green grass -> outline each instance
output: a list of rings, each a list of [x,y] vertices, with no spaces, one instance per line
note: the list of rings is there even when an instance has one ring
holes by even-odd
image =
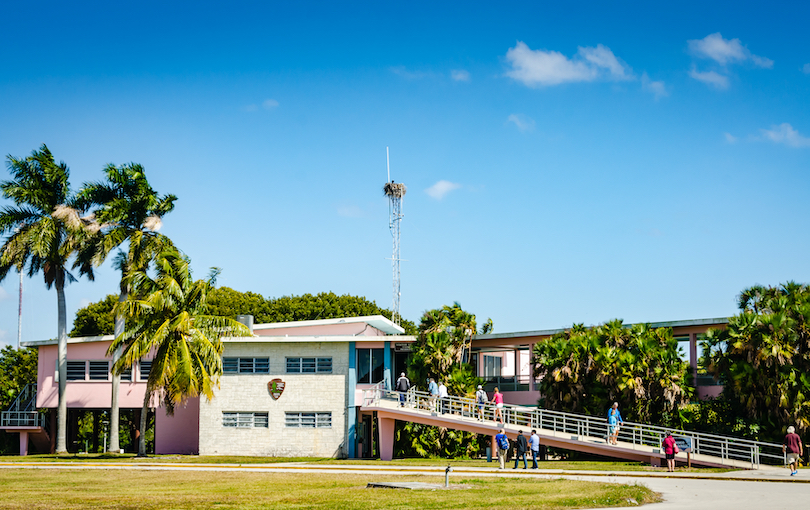
[[[145,459],[139,459],[131,454],[120,455],[98,454],[81,454],[79,455],[34,455],[25,457],[13,456],[0,456],[0,462],[131,462],[136,463],[151,462],[174,463],[215,464],[249,464],[294,463],[398,466],[445,466],[450,465],[460,467],[487,467],[494,468],[498,466],[497,461],[489,463],[484,460],[460,460],[436,458],[423,458],[395,459],[391,461],[296,457],[292,458],[231,456],[186,456],[174,455],[150,456]],[[546,461],[537,463],[540,469],[611,471],[661,471],[666,468],[654,468],[645,463],[626,461]],[[727,472],[733,469],[715,468],[677,467],[678,472]]]
[[[562,480],[494,478],[488,479],[452,479],[453,483],[471,486],[469,490],[449,490],[421,491],[378,489],[364,489],[367,482],[402,481],[418,481],[443,484],[443,477],[397,477],[378,475],[200,472],[34,469],[1,469],[0,474],[0,509],[71,509],[76,508],[171,509],[202,508],[233,509],[256,509],[263,508],[286,509],[316,508],[321,509],[510,509],[519,508],[556,509],[630,506],[629,498],[641,504],[661,501],[657,495],[645,487]]]

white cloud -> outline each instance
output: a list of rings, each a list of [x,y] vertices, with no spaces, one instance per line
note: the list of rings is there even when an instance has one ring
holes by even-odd
[[[714,71],[700,72],[693,66],[688,75],[697,80],[722,90],[728,88],[729,84],[729,80],[727,76],[718,73]]]
[[[451,78],[456,81],[470,82],[471,76],[469,72],[465,70],[451,70]]]
[[[535,126],[535,121],[532,119],[522,114],[510,114],[507,119],[507,123],[510,122],[514,123],[519,130],[523,132],[533,130]]]
[[[656,100],[660,98],[670,96],[663,81],[654,81],[650,79],[645,71],[642,76],[642,90],[653,94]]]
[[[728,144],[733,144],[737,143],[738,139],[738,138],[727,132],[725,132],[724,135],[725,139]]]
[[[806,74],[810,74],[810,63],[806,63],[802,68],[802,72]]]
[[[692,40],[687,40],[690,51],[695,55],[699,57],[713,60],[725,67],[728,63],[740,62],[751,60],[757,67],[768,68],[773,68],[773,61],[767,58],[752,54],[737,38],[729,40],[724,39],[719,32],[711,34],[702,39]]]
[[[460,184],[444,180],[440,180],[430,187],[425,190],[428,195],[435,199],[440,200],[448,193],[461,187]]]
[[[772,125],[770,130],[760,129],[763,138],[774,143],[781,144],[796,148],[806,147],[810,147],[810,138],[803,136],[788,123],[783,123],[779,125]]]
[[[532,50],[523,41],[518,41],[515,47],[507,50],[506,59],[512,67],[506,75],[530,87],[548,86],[571,82],[595,81],[600,79],[615,80],[624,80],[633,79],[632,70],[618,59],[610,49],[600,44],[595,47],[579,47],[576,55],[570,59],[558,51]]]
[[[267,99],[262,103],[262,107],[267,110],[271,110],[279,106],[279,102],[277,100],[271,99]]]

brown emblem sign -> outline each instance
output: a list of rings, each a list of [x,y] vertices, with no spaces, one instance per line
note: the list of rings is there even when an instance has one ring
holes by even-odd
[[[276,400],[280,397],[283,392],[285,388],[285,383],[280,379],[276,378],[268,382],[268,390],[272,398]]]

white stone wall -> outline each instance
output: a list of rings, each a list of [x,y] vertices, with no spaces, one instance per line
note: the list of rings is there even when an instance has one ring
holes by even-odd
[[[219,390],[210,402],[202,401],[200,405],[199,444],[199,455],[295,456],[332,457],[343,456],[345,446],[349,344],[345,343],[226,343],[223,357],[270,357],[270,374],[223,374]],[[332,374],[286,374],[286,357],[332,357]],[[331,428],[289,428],[285,426],[285,412],[331,412]],[[245,428],[223,427],[222,412],[268,412],[269,428]],[[279,400],[272,400],[267,385],[273,378],[279,378],[287,384]]]

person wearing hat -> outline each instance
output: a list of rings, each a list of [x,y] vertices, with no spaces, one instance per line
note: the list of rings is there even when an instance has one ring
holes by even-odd
[[[484,408],[488,401],[488,397],[487,393],[483,390],[482,385],[478,385],[476,394],[475,395],[479,417],[479,421],[483,421],[484,417]]]

